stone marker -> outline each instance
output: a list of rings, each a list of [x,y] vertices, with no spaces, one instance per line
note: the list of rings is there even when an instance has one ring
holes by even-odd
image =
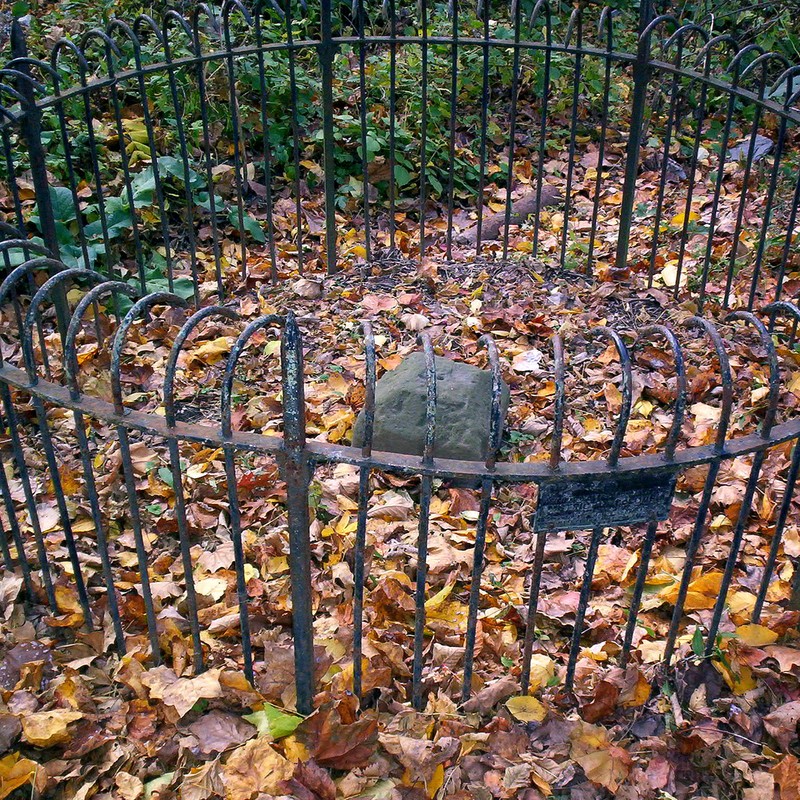
[[[492,375],[489,371],[436,355],[437,403],[434,457],[485,462],[489,449]],[[384,374],[376,383],[375,419],[372,449],[421,456],[424,448],[427,392],[424,352],[415,352],[403,360],[397,368]],[[365,421],[363,409],[357,418],[353,433],[353,446],[362,447]],[[505,420],[510,397],[508,386],[501,382],[501,430]]]

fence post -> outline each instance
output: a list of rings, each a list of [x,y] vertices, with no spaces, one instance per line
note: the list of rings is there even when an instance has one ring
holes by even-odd
[[[289,561],[291,580],[292,609],[297,709],[302,714],[310,714],[312,710],[314,663],[310,568],[309,503],[308,490],[310,478],[310,467],[305,444],[305,412],[302,339],[294,314],[288,312],[281,342],[282,380],[284,432],[283,472],[286,485],[290,552]]]
[[[337,271],[335,200],[335,154],[333,108],[333,64],[335,49],[332,30],[332,7],[331,0],[321,0],[321,37],[319,48],[322,84],[323,153],[325,207],[326,247],[327,272],[330,276]]]
[[[32,178],[42,236],[45,245],[55,259],[59,259],[60,255],[47,173],[45,153],[41,138],[41,112],[37,105],[35,93],[31,80],[30,66],[23,60],[15,65],[15,70],[22,75],[16,81],[16,87],[23,99],[21,106],[22,113],[19,122],[20,135],[28,151]],[[28,53],[24,32],[19,21],[14,18],[11,28],[11,50],[13,59],[27,59]],[[57,318],[61,334],[65,336],[69,320],[66,294],[63,286],[58,286],[53,294]]]
[[[24,99],[20,121],[20,133],[28,150],[32,177],[43,239],[45,244],[55,258],[60,257],[46,169],[45,154],[41,140],[41,113],[37,106],[34,90],[30,80],[20,77],[17,81],[17,89]],[[11,44],[13,59],[24,59],[28,57],[27,46],[21,24],[15,19],[12,24],[11,33]],[[29,64],[20,63],[15,66],[16,71],[29,78],[31,77]]]
[[[633,81],[634,85],[629,136],[626,151],[626,162],[620,214],[620,222],[615,262],[616,268],[623,268],[627,262],[639,164],[640,151],[644,128],[644,122],[647,99],[647,89],[651,73],[650,58],[650,34],[645,35],[645,31],[650,21],[651,9],[649,0],[642,0],[640,7],[639,39],[636,58],[633,65]]]

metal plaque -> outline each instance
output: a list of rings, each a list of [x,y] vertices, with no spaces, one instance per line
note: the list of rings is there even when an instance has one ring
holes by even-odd
[[[639,472],[630,474],[609,473],[603,476],[559,478],[540,483],[538,505],[535,517],[535,531],[581,530],[633,524],[667,519],[671,505],[677,476],[677,472],[665,472],[651,473]]]

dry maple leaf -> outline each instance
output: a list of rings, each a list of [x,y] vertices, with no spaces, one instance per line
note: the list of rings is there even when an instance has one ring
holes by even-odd
[[[364,717],[347,725],[343,721],[337,708],[331,703],[321,707],[303,721],[295,731],[295,737],[307,750],[310,755],[321,765],[341,769],[352,769],[366,764],[374,755],[378,740],[378,724],[374,717]]]
[[[222,781],[225,788],[225,800],[250,800],[263,793],[269,794],[278,793],[281,783],[291,777],[294,768],[292,764],[272,747],[269,738],[261,736],[251,740],[233,752],[222,769]]]
[[[633,759],[626,750],[611,743],[605,728],[580,721],[570,733],[571,745],[570,755],[583,769],[589,780],[604,787],[612,792],[616,791],[629,774]]]

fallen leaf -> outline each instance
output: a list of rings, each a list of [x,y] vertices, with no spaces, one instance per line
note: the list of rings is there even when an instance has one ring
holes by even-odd
[[[541,702],[534,697],[522,695],[508,699],[505,704],[511,714],[520,722],[540,722],[547,716],[547,709]]]
[[[257,737],[238,748],[231,754],[221,771],[226,800],[251,800],[260,794],[278,794],[281,782],[291,777],[293,770],[293,765],[273,748],[268,737]]]
[[[783,704],[765,716],[763,720],[766,730],[778,743],[782,750],[788,751],[791,743],[798,738],[798,724],[800,720],[800,701],[794,701]]]
[[[33,781],[39,765],[30,759],[22,758],[19,753],[12,753],[0,758],[0,800],[6,798],[16,790]]]
[[[256,726],[237,715],[219,710],[213,710],[194,721],[187,729],[198,739],[200,751],[207,755],[215,752],[220,753],[240,744],[258,733]]]
[[[519,691],[519,685],[516,679],[509,676],[505,676],[488,684],[462,706],[463,710],[468,713],[477,712],[486,713],[492,710],[498,703],[502,702]]]
[[[736,635],[746,644],[752,647],[760,647],[772,644],[779,638],[777,634],[766,627],[758,624],[746,624],[736,628]]]
[[[23,715],[21,719],[23,731],[23,738],[33,746],[45,748],[64,743],[70,739],[69,725],[83,718],[83,714],[78,711],[71,711],[63,709],[55,709],[50,711],[38,712]]]

